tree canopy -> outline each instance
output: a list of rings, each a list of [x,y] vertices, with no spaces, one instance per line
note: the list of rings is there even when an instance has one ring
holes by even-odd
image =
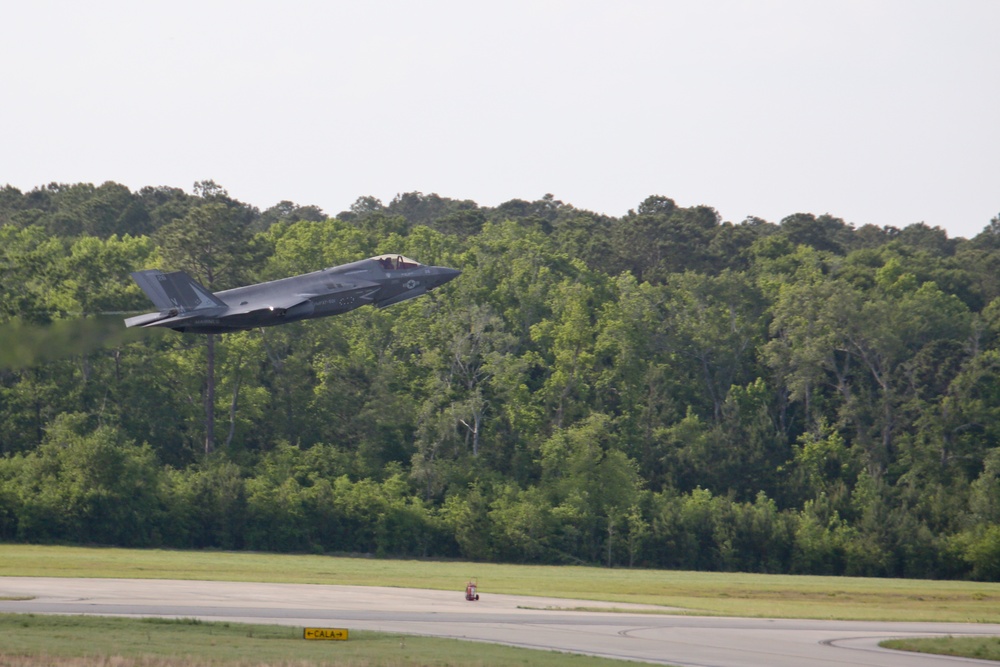
[[[793,214],[780,221],[722,221],[711,207],[680,207],[669,197],[653,195],[618,219],[577,209],[550,196],[489,207],[413,191],[385,203],[367,196],[333,218],[313,206],[284,201],[262,212],[232,198],[217,184],[205,180],[190,194],[174,188],[51,184],[28,192],[0,188],[0,540],[328,552],[509,561],[825,574],[1000,579],[1000,216],[969,240],[920,223],[901,229],[853,225],[831,215]],[[123,330],[122,313],[150,309],[129,273],[143,268],[186,269],[214,290],[307,272],[387,251],[463,270],[461,278],[424,297],[395,306],[206,340],[167,332]]]

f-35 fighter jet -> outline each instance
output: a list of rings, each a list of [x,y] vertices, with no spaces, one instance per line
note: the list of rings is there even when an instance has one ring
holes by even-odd
[[[381,308],[416,297],[451,280],[460,274],[459,270],[444,267],[426,266],[401,255],[382,255],[306,274],[212,293],[182,271],[166,273],[159,270],[148,270],[131,273],[133,278],[160,311],[124,319],[127,327],[164,327],[186,333],[224,333],[338,314],[369,304]]]

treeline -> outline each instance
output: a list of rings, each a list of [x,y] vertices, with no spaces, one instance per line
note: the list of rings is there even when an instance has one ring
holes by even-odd
[[[0,198],[0,540],[472,558],[477,560],[882,576],[1000,578],[1000,217],[969,240],[920,223],[901,229],[851,225],[830,215],[795,214],[777,223],[756,219],[726,223],[709,207],[684,208],[656,195],[621,217],[601,216],[547,197],[490,207],[419,193],[401,194],[387,204],[368,196],[332,218],[317,208],[284,202],[263,212],[233,199],[209,180],[189,194],[177,189],[55,184],[26,193],[6,186]],[[363,308],[341,316],[215,338],[213,374],[207,373],[208,337],[123,329],[122,313],[151,309],[128,272],[144,268],[184,269],[215,290],[309,271],[386,252],[462,269],[462,277],[430,295],[383,310]]]

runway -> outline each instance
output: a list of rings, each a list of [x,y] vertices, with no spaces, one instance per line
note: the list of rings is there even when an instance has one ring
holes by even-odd
[[[0,577],[0,612],[149,616],[344,628],[465,639],[687,667],[940,667],[962,665],[992,665],[996,662],[897,652],[879,648],[877,642],[891,637],[970,634],[1000,636],[1000,625],[728,618],[683,616],[643,613],[662,608],[601,602],[482,593],[479,602],[465,602],[463,591],[439,591],[378,587],[119,579],[83,579]],[[579,606],[599,611],[575,611]]]

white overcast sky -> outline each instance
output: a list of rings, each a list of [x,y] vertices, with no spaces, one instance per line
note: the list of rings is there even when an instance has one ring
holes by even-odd
[[[235,197],[264,209],[284,200],[316,205],[332,216],[367,194],[388,202],[399,192],[421,191],[493,206],[513,198],[534,200],[548,193],[579,208],[620,216],[654,193],[671,197],[681,206],[709,205],[733,223],[752,215],[776,222],[793,212],[830,213],[851,223],[902,226],[921,221],[947,229],[951,236],[975,236],[1000,210],[1000,0],[512,0],[400,1],[25,0],[5,3],[0,21],[0,182],[26,191],[49,182],[173,186],[190,192],[195,181],[213,179]]]

